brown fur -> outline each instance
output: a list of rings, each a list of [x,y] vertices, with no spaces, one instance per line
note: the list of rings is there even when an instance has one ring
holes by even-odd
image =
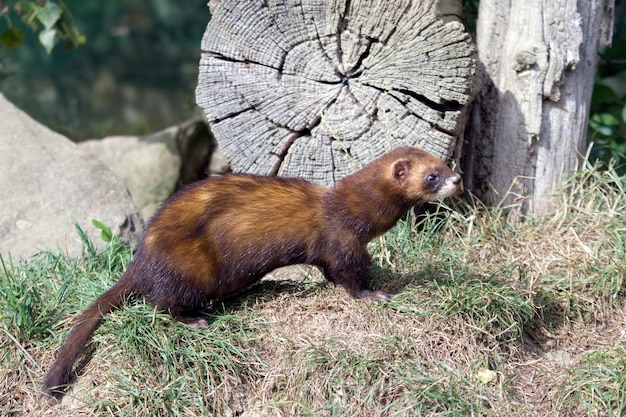
[[[94,302],[78,319],[43,382],[43,391],[57,397],[71,380],[72,366],[104,316],[130,295],[142,295],[159,309],[168,312],[178,320],[194,325],[203,325],[207,322],[197,317],[198,311],[208,302],[245,288],[278,267],[301,263],[319,266],[328,280],[342,286],[354,297],[370,301],[392,299],[386,292],[371,290],[368,283],[370,256],[366,249],[366,244],[392,227],[410,208],[426,201],[445,197],[462,189],[459,176],[433,155],[417,148],[403,147],[382,156],[358,172],[343,179],[333,188],[327,189],[300,179],[256,176],[237,174],[211,178],[195,183],[172,197],[153,216],[133,261],[117,283]]]

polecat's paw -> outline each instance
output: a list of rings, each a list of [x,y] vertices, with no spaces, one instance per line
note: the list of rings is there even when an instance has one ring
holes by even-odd
[[[191,327],[205,327],[209,325],[208,321],[204,318],[200,317],[186,316],[176,316],[175,319],[190,326]]]
[[[196,319],[189,322],[188,323],[189,326],[194,327],[205,327],[209,325],[208,321],[206,319],[202,318],[196,318]]]
[[[359,295],[359,299],[360,299],[368,303],[371,303],[376,301],[380,301],[387,302],[392,300],[393,295],[382,291],[366,290],[362,290]]]

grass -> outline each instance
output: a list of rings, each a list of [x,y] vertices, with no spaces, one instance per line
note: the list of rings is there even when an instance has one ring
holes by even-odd
[[[626,414],[626,195],[626,178],[588,167],[569,180],[555,209],[543,217],[531,218],[514,227],[507,223],[505,209],[485,207],[475,200],[458,201],[403,220],[385,236],[372,243],[374,286],[399,293],[390,303],[369,305],[350,298],[343,290],[325,284],[316,270],[303,267],[288,268],[238,295],[225,299],[206,312],[210,326],[189,329],[139,299],[108,315],[80,362],[78,379],[59,405],[41,399],[37,387],[77,314],[120,277],[133,255],[113,238],[104,252],[97,252],[84,237],[85,255],[71,260],[62,254],[44,252],[25,262],[0,259],[0,414],[8,416],[109,416],[189,416],[194,415],[297,416],[620,416]]]
[[[581,356],[578,366],[568,370],[566,377],[556,393],[557,409],[565,408],[575,411],[577,415],[600,416],[622,416],[626,410],[626,345],[592,351]]]

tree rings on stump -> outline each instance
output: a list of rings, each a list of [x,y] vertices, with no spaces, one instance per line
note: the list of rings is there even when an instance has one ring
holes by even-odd
[[[455,20],[445,19],[435,1],[375,0],[366,1],[256,0],[220,0],[210,2],[212,17],[203,36],[199,78],[196,94],[198,104],[203,108],[222,151],[230,161],[235,171],[253,173],[303,177],[326,187],[391,149],[401,145],[417,145],[444,159],[450,157],[462,126],[466,107],[472,96],[476,63],[474,47],[462,24]]]

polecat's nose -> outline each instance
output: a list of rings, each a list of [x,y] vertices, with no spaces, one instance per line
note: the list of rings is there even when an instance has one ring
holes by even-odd
[[[457,173],[452,177],[450,177],[450,181],[451,181],[453,185],[457,187],[454,194],[459,195],[463,193],[464,189],[462,181],[462,177]]]

